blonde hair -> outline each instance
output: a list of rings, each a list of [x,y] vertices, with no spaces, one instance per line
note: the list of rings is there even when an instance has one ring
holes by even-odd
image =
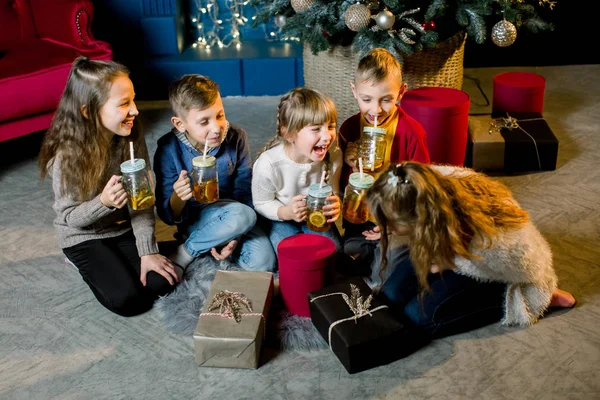
[[[173,111],[177,117],[185,118],[191,109],[196,109],[203,110],[212,106],[215,102],[219,93],[219,88],[218,84],[209,78],[198,74],[190,74],[183,76],[171,84],[169,88],[169,100]]]
[[[316,90],[302,87],[291,90],[282,97],[278,106],[276,135],[261,149],[257,156],[280,143],[280,142],[287,143],[287,139],[296,137],[297,133],[305,127],[311,125],[321,125],[325,123],[336,123],[337,119],[337,111],[333,100],[328,96]],[[324,161],[326,170],[330,172],[329,150]]]
[[[529,220],[528,213],[517,205],[506,186],[479,173],[474,173],[463,176],[444,176],[428,165],[415,162],[405,162],[396,166],[390,166],[387,172],[383,173],[369,190],[367,196],[370,209],[381,229],[382,265],[382,273],[387,266],[386,254],[389,240],[387,235],[397,227],[410,226],[409,244],[411,260],[423,291],[428,289],[427,276],[432,265],[436,264],[441,270],[455,268],[454,259],[456,255],[472,260],[479,258],[468,249],[475,236],[490,247],[494,239],[502,230],[521,226]]]
[[[38,161],[42,179],[46,177],[58,152],[61,156],[61,194],[68,194],[81,201],[88,200],[101,191],[112,173],[118,173],[118,165],[129,157],[129,141],[134,141],[135,147],[148,162],[147,153],[142,153],[146,147],[137,120],[129,137],[113,136],[109,144],[102,131],[107,129],[102,125],[99,114],[109,97],[112,84],[120,76],[129,76],[129,72],[125,66],[113,61],[92,60],[85,57],[78,57],[73,62],[65,88],[51,124],[45,135]],[[86,116],[80,110],[85,106]]]
[[[368,52],[359,62],[355,75],[355,82],[372,82],[372,84],[377,84],[390,77],[394,80],[402,83],[402,69],[400,64],[396,57],[387,50],[383,48],[375,48]]]

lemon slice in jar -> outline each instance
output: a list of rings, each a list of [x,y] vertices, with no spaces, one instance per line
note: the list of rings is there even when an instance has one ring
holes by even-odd
[[[216,200],[217,196],[218,185],[214,182],[208,182],[205,187],[205,196],[208,201],[212,201]]]
[[[317,227],[321,227],[325,225],[326,221],[325,217],[322,213],[318,212],[314,212],[309,215],[309,220],[311,224]]]
[[[137,203],[137,207],[139,208],[143,203],[147,202],[147,201],[152,199],[152,196],[147,196],[145,197]]]

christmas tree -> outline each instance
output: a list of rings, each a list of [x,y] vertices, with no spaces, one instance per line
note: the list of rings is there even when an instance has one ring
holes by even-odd
[[[384,47],[391,51],[401,60],[403,55],[420,51],[460,32],[466,32],[469,38],[480,44],[487,39],[489,26],[492,26],[491,37],[495,44],[502,47],[510,45],[515,41],[518,29],[524,28],[536,32],[554,28],[537,13],[554,9],[556,2],[551,0],[293,0],[252,0],[253,5],[259,7],[253,26],[270,22],[272,18],[275,24],[280,27],[284,38],[297,39],[308,44],[314,55],[333,46],[352,46],[354,51],[363,54],[374,47]]]

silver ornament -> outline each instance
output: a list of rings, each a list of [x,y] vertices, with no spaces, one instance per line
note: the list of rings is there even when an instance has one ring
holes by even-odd
[[[395,17],[393,13],[387,10],[383,10],[376,15],[375,20],[377,25],[383,30],[387,30],[393,27],[393,26],[395,22]]]
[[[347,8],[344,16],[347,27],[351,30],[357,32],[368,27],[370,20],[371,15],[369,9],[365,5],[361,4],[353,4]]]
[[[305,10],[308,9],[313,2],[315,0],[291,0],[291,5],[296,12],[300,12]]]
[[[287,21],[285,16],[283,15],[276,15],[274,18],[274,22],[276,26],[281,27],[282,27],[285,25]]]
[[[511,45],[515,42],[517,35],[517,31],[515,26],[510,22],[506,20],[502,20],[497,23],[492,29],[491,36],[492,40],[497,46],[502,47],[506,47]]]

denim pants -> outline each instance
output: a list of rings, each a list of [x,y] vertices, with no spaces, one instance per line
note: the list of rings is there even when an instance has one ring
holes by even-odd
[[[189,254],[196,257],[208,252],[214,247],[219,247],[225,245],[230,241],[241,236],[241,241],[236,248],[232,257],[244,270],[259,271],[274,271],[276,264],[276,258],[269,239],[259,226],[255,226],[257,217],[253,209],[241,203],[231,200],[220,200],[193,212],[193,218],[195,222],[187,227],[186,234],[185,247]]]
[[[389,276],[381,288],[381,294],[388,303],[395,309],[402,312],[408,320],[434,338],[438,338],[468,331],[482,327],[498,321],[503,317],[503,307],[505,299],[506,284],[498,282],[480,282],[472,278],[458,274],[452,271],[446,271],[442,273],[430,274],[428,278],[430,289],[420,296],[420,289],[417,278],[408,253],[406,251],[403,256],[396,257],[393,264],[387,266],[393,270],[383,274]]]
[[[306,222],[299,223],[295,221],[274,221],[263,217],[259,217],[259,223],[268,236],[272,245],[272,249],[277,253],[277,246],[282,240],[293,235],[302,233],[315,234],[327,237],[334,241],[336,248],[336,252],[341,251],[341,238],[338,230],[335,224],[331,224],[331,228],[327,231],[323,232],[315,232],[309,229],[308,228]]]

